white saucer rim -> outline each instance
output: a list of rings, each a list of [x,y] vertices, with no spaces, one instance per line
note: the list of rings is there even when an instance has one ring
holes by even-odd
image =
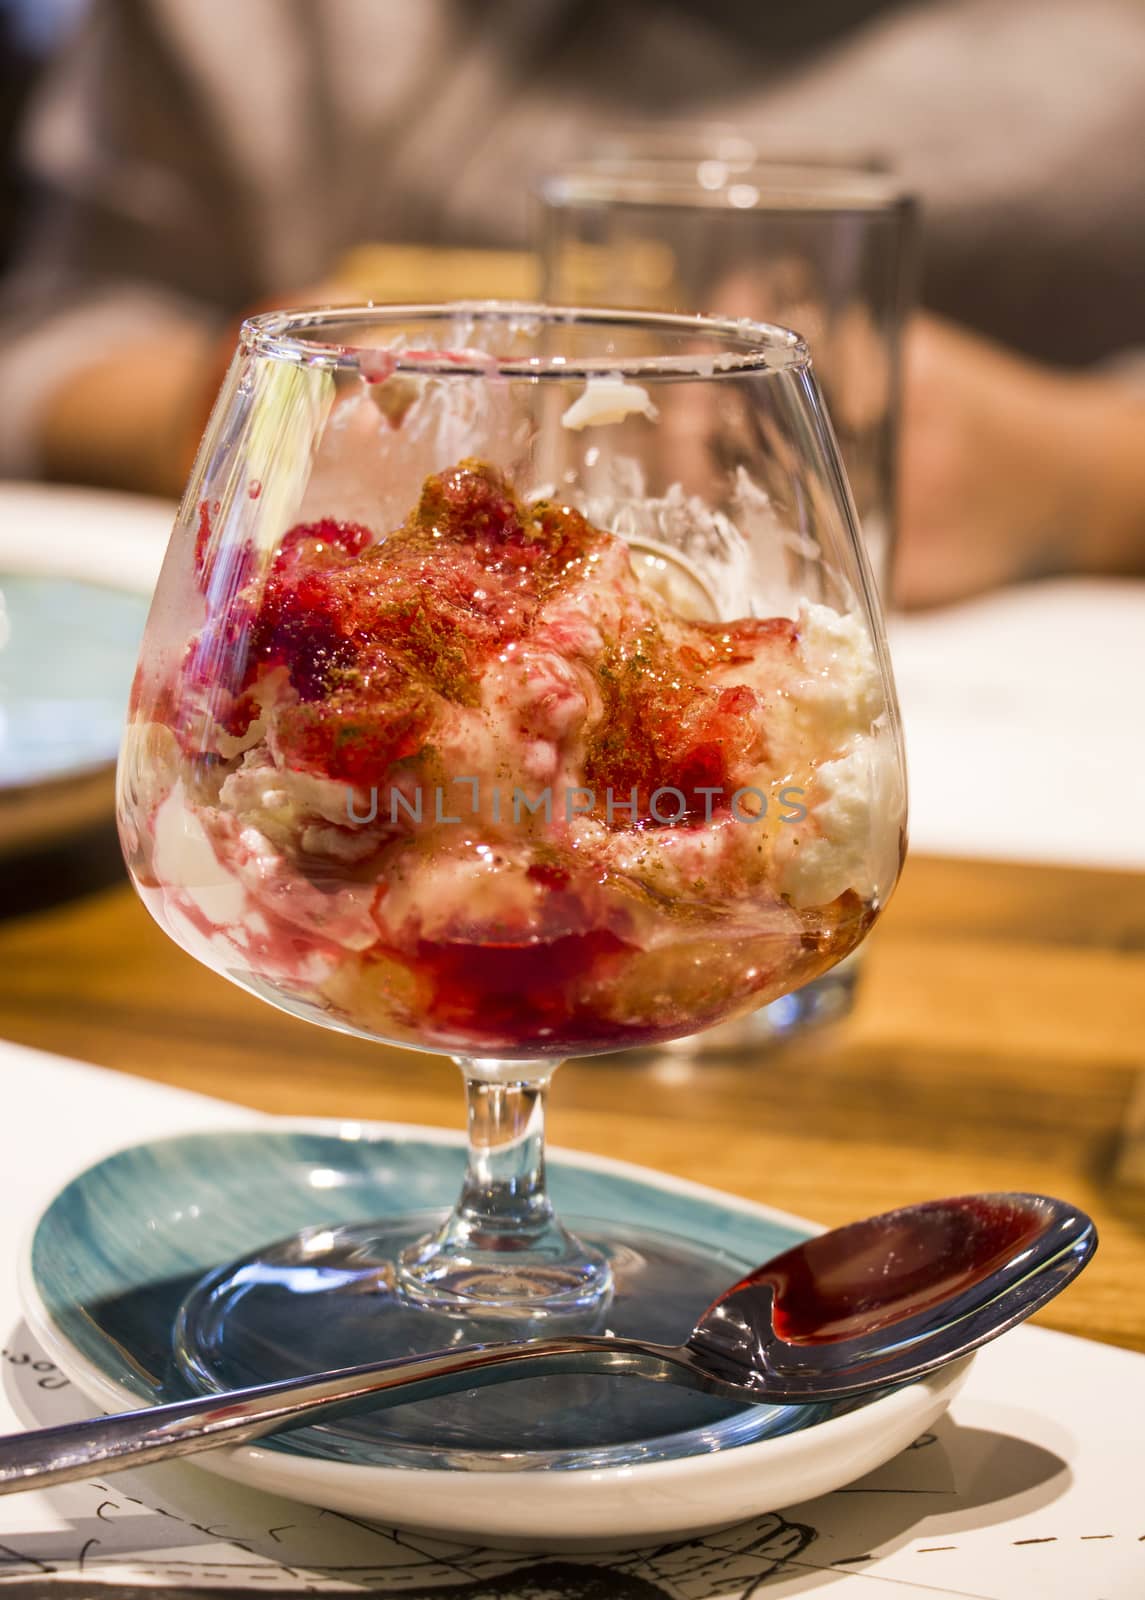
[[[14,480],[0,483],[0,565],[13,574],[85,583],[150,598],[177,515],[177,502],[82,485],[58,485]],[[36,523],[34,540],[10,532],[14,524],[30,514]],[[78,535],[62,525],[65,518],[105,524]]]

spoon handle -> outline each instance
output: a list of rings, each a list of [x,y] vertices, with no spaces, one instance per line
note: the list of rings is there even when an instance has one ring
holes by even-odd
[[[693,1369],[685,1351],[626,1339],[571,1336],[512,1344],[466,1347],[408,1359],[404,1358],[217,1394],[0,1438],[0,1495],[40,1488],[241,1442],[351,1412],[407,1403],[466,1388],[556,1373],[623,1373],[710,1390],[712,1381]]]

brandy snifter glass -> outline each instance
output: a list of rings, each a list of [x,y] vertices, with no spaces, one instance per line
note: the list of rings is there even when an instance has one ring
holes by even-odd
[[[184,950],[240,986],[305,1021],[387,1043],[454,1056],[466,1081],[470,1153],[454,1211],[309,1230],[218,1268],[183,1305],[176,1355],[191,1383],[216,1389],[462,1342],[572,1328],[673,1338],[743,1267],[688,1239],[555,1215],[545,1184],[543,1110],[551,1073],[563,1058],[674,1040],[762,1005],[819,975],[857,947],[890,896],[902,862],[906,806],[899,725],[878,606],[833,437],[800,338],[774,326],[697,317],[487,303],[269,314],[246,323],[180,511],[146,631],[119,768],[119,819],[126,860],[144,905]],[[468,1448],[477,1414],[505,1447],[544,1436],[559,1378],[515,1389],[511,1428],[495,1395],[422,1403],[312,1432],[378,1442],[387,1452]],[[596,1445],[694,1426],[721,1407],[701,1396],[634,1393],[562,1434]]]

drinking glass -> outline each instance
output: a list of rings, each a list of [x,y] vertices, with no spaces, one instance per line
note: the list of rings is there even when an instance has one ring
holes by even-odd
[[[661,153],[603,156],[549,175],[541,184],[539,225],[543,294],[554,303],[596,303],[683,312],[697,311],[773,320],[798,329],[808,344],[826,397],[877,581],[886,595],[893,555],[901,332],[914,278],[916,217],[915,201],[889,172],[829,160],[759,160],[750,142],[727,134],[687,160],[678,141],[633,148]]]
[[[299,1234],[216,1270],[184,1302],[175,1353],[189,1383],[207,1390],[477,1340],[577,1328],[674,1337],[740,1266],[682,1238],[556,1218],[544,1183],[543,1112],[551,1074],[561,1058],[674,1039],[783,995],[853,951],[887,901],[902,862],[905,806],[899,725],[876,598],[830,429],[799,337],[776,327],[703,318],[483,303],[270,314],[245,324],[183,500],[147,626],[119,765],[119,822],[130,875],[148,911],[188,953],[271,1004],[326,1028],[455,1057],[467,1085],[469,1150],[459,1201],[447,1218],[412,1215]],[[585,1408],[543,1378],[516,1388],[512,1410],[475,1396],[425,1402],[319,1429],[333,1454],[364,1438],[405,1462],[444,1448],[463,1458],[479,1427],[507,1448],[546,1437],[557,1405],[568,1437],[596,1445],[700,1426],[721,1408],[705,1397],[648,1395],[630,1383],[615,1404]]]
[[[552,300],[767,318],[796,328],[806,339],[827,400],[878,588],[889,597],[895,535],[901,333],[915,274],[917,216],[913,199],[896,179],[872,160],[843,162],[837,154],[762,157],[758,142],[737,129],[714,127],[654,133],[641,127],[604,139],[595,158],[549,176],[541,185],[538,218],[543,294]],[[836,1020],[851,1010],[858,976],[858,957],[754,1014],[745,1024],[704,1034],[678,1047],[685,1053],[741,1055],[811,1024]]]

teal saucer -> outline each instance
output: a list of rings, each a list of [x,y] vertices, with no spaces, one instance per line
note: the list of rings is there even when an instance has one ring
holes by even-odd
[[[187,1135],[136,1146],[103,1160],[70,1182],[53,1200],[36,1227],[25,1268],[24,1309],[47,1351],[84,1391],[109,1409],[158,1404],[188,1393],[172,1358],[171,1330],[179,1304],[203,1273],[298,1229],[446,1210],[457,1192],[465,1159],[460,1139],[424,1128],[274,1127]],[[692,1418],[692,1425],[596,1448],[561,1438],[559,1419],[541,1448],[508,1449],[497,1425],[460,1453],[426,1443],[394,1449],[352,1433],[332,1446],[329,1430],[314,1428],[197,1458],[201,1465],[299,1499],[441,1533],[541,1542],[679,1534],[734,1521],[840,1485],[904,1447],[946,1407],[966,1363],[927,1380],[850,1406],[727,1408]],[[549,1162],[553,1195],[561,1215],[607,1218],[608,1229],[656,1229],[693,1242],[727,1263],[728,1281],[814,1231],[809,1225],[726,1195],[616,1162],[554,1151]],[[594,1384],[640,1381],[585,1379],[584,1406],[600,1403]],[[490,1392],[511,1406],[512,1386]],[[623,1485],[625,1512],[617,1512],[617,1486]],[[502,1492],[506,1472],[515,1478],[512,1494]]]

